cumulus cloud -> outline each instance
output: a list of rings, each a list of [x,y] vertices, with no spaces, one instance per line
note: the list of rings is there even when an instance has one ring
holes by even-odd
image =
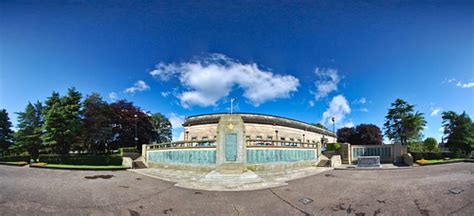
[[[437,113],[441,113],[439,112],[443,110],[440,108],[432,108],[432,112],[431,112],[430,116],[436,116],[439,114]]]
[[[312,100],[311,99],[308,103],[309,107],[314,107],[315,105],[314,101]]]
[[[336,126],[339,127],[349,126],[353,125],[353,124],[351,120],[347,120],[345,119],[346,115],[350,114],[351,113],[351,109],[347,100],[343,95],[338,95],[334,97],[333,97],[330,103],[328,108],[323,114],[322,118],[321,123],[328,125],[332,125],[332,118],[334,118]]]
[[[219,100],[229,95],[235,86],[243,90],[243,97],[247,99],[252,105],[257,106],[268,101],[280,98],[288,98],[292,92],[296,91],[300,81],[296,77],[289,75],[281,75],[259,68],[255,63],[249,64],[245,64],[221,54],[213,54],[206,57],[200,58],[186,62],[166,64],[164,63],[159,63],[154,70],[149,73],[153,76],[163,81],[167,81],[175,77],[179,80],[182,86],[183,90],[177,94],[183,107],[188,108],[195,105],[203,107],[210,106],[216,106]]]
[[[462,88],[469,88],[474,87],[474,82],[463,83],[459,82],[455,85]]]
[[[315,95],[315,99],[318,100],[325,97],[330,93],[337,90],[337,86],[341,79],[336,69],[328,68],[326,69],[317,67],[314,73],[317,75],[318,79],[315,83],[316,91]]]
[[[113,92],[110,92],[108,95],[110,100],[112,101],[116,101],[118,97],[117,93]]]
[[[132,93],[144,91],[148,90],[151,88],[142,80],[140,80],[135,83],[134,84],[133,86],[128,88],[123,91],[126,93]]]
[[[173,129],[182,128],[182,124],[184,123],[185,116],[179,115],[175,113],[170,113],[169,115],[169,119],[171,123]]]
[[[368,109],[366,108],[361,108],[360,111],[363,112],[368,112]]]

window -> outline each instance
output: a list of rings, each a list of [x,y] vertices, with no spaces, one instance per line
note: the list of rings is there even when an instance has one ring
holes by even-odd
[[[246,136],[246,138],[248,141],[251,137],[250,136]]]
[[[197,140],[197,137],[192,137],[191,140]]]
[[[273,140],[273,136],[267,136],[267,140]]]
[[[208,140],[208,138],[209,137],[206,136],[202,137],[202,140]]]
[[[262,140],[262,136],[256,136],[257,141],[258,140]]]

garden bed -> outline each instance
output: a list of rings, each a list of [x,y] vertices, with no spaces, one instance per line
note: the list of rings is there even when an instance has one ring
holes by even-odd
[[[28,162],[23,161],[13,162],[6,162],[0,161],[0,165],[4,165],[15,166],[23,166],[28,165]]]
[[[57,169],[78,170],[125,170],[129,168],[129,167],[124,166],[120,165],[82,165],[62,164],[52,164],[38,163],[37,163],[30,164],[30,167],[35,168],[42,168]]]
[[[465,159],[467,158],[455,158],[446,160],[442,159],[422,160],[417,160],[416,163],[421,166],[431,165],[444,164],[452,163],[465,162],[473,162],[470,160]]]

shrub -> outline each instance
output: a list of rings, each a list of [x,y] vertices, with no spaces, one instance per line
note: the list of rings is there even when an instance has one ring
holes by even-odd
[[[31,157],[27,155],[10,155],[6,156],[0,156],[0,161],[5,162],[18,162],[23,161],[29,163],[31,159]]]
[[[133,147],[122,147],[124,148],[120,148],[120,150],[121,154],[126,153],[138,153],[138,152],[137,148]]]
[[[122,157],[119,155],[58,155],[51,154],[47,155],[39,155],[39,162],[42,162],[50,164],[60,164],[83,165],[122,165]]]
[[[326,146],[326,151],[332,151],[339,152],[341,148],[341,144],[339,143],[328,143]]]
[[[450,152],[410,152],[415,160],[419,160],[423,159],[428,160],[432,160],[448,158],[456,158],[458,155],[454,153]]]

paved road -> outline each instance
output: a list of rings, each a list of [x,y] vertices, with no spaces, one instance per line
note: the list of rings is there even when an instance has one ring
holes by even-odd
[[[74,171],[39,169],[20,167],[0,166],[0,215],[152,215],[303,215],[307,214],[326,215],[467,215],[474,212],[474,163],[460,163],[399,170],[357,171],[334,170],[290,182],[289,186],[248,192],[212,192],[191,190],[174,187],[173,183],[167,182],[126,171]],[[306,197],[312,199],[311,203],[305,205],[298,200]],[[449,189],[459,189],[457,194],[450,192]]]

